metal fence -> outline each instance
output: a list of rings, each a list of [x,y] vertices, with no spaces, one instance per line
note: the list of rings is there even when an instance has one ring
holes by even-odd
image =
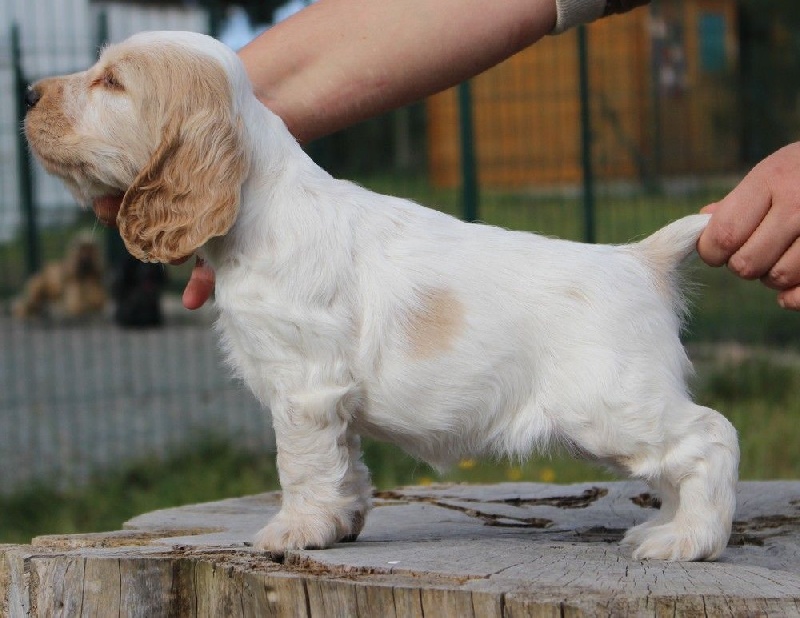
[[[755,140],[744,93],[752,97],[748,59],[755,34],[743,39],[740,19],[746,6],[732,0],[687,0],[652,4],[651,8],[544,41],[462,87],[310,145],[311,153],[324,167],[381,191],[402,195],[466,218],[580,240],[624,243],[722,196],[754,159],[765,154],[769,146]],[[0,0],[0,308],[0,493],[36,480],[62,487],[85,481],[98,471],[140,457],[159,456],[209,435],[252,449],[272,448],[269,417],[220,364],[210,326],[213,310],[189,313],[181,309],[178,294],[187,270],[168,269],[169,284],[161,300],[165,323],[152,329],[124,329],[114,321],[112,302],[100,316],[71,318],[55,313],[18,320],[10,310],[32,276],[53,260],[63,260],[75,235],[87,228],[106,256],[105,286],[120,269],[118,239],[80,211],[60,185],[29,160],[20,132],[22,86],[40,76],[83,69],[93,61],[99,45],[147,29],[211,30],[212,19],[207,9],[73,0]],[[800,342],[798,316],[777,310],[771,293],[720,270],[700,268],[694,277],[701,283],[686,337],[695,352],[734,342],[739,350],[797,347]],[[788,129],[772,141],[791,140]]]

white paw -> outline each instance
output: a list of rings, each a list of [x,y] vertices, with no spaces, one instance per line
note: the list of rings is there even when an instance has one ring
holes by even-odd
[[[336,517],[328,517],[295,512],[288,514],[284,511],[279,512],[268,524],[257,533],[254,542],[256,548],[275,553],[282,553],[291,549],[322,549],[330,546],[339,541],[350,542],[355,541],[364,525],[366,517],[366,509],[351,514],[342,520]]]
[[[280,512],[263,528],[257,534],[253,543],[256,548],[275,553],[283,553],[287,550],[296,549],[320,549],[328,547],[339,540],[340,535],[334,520],[316,516],[294,514],[290,516]]]
[[[645,539],[648,532],[654,527],[663,523],[654,518],[641,524],[634,526],[627,530],[621,542],[622,545],[627,546],[631,546],[638,547]]]
[[[713,560],[721,554],[727,543],[727,535],[716,535],[710,530],[703,531],[682,526],[673,522],[665,524],[653,526],[648,529],[642,530],[632,529],[633,536],[626,535],[626,543],[629,539],[638,541],[638,546],[632,555],[635,560],[653,559],[675,561]]]

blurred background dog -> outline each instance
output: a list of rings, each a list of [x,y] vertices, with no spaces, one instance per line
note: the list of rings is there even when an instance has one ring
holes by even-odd
[[[77,234],[70,244],[63,259],[45,264],[43,268],[28,279],[21,294],[12,304],[12,316],[22,319],[42,315],[77,317],[99,314],[104,311],[107,301],[107,294],[104,283],[105,275],[101,249],[90,231]]]

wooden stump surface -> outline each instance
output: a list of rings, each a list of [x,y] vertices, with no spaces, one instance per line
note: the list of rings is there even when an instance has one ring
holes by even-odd
[[[619,543],[625,529],[650,517],[659,504],[644,485],[633,482],[564,485],[513,483],[487,486],[449,485],[404,488],[376,493],[375,506],[358,541],[322,550],[291,551],[279,559],[253,549],[249,540],[279,507],[279,494],[273,493],[158,511],[135,517],[120,532],[39,537],[27,546],[0,545],[0,608],[5,616],[83,616],[474,616],[685,615],[800,616],[800,482],[740,482],[737,513],[731,542],[718,563],[672,563],[657,561],[634,561]]]

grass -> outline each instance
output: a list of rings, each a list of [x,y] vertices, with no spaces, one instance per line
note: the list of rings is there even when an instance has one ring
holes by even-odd
[[[62,493],[41,485],[0,499],[0,542],[28,542],[33,536],[51,533],[72,533],[119,529],[123,522],[140,513],[182,504],[201,502],[279,489],[273,454],[242,453],[225,444],[205,442],[193,450],[178,454],[166,461],[144,461],[122,471],[105,475],[84,488]],[[701,361],[696,386],[696,400],[724,412],[740,432],[742,456],[740,475],[742,479],[800,479],[800,459],[795,451],[800,439],[800,403],[794,395],[800,388],[799,361],[789,358],[778,363],[757,355],[744,360],[721,362]],[[382,488],[439,482],[493,483],[506,481],[569,482],[612,480],[615,476],[600,468],[557,453],[550,457],[534,457],[523,463],[501,462],[465,459],[446,474],[441,475],[392,446],[367,440],[364,445],[364,458],[372,473],[374,486]]]
[[[800,441],[800,403],[796,396],[800,385],[800,360],[794,354],[776,358],[772,352],[760,352],[744,360],[730,360],[716,366],[713,370],[704,372],[700,362],[697,381],[697,399],[699,403],[715,408],[726,415],[739,432],[741,453],[740,478],[749,480],[770,479],[800,479],[800,457],[797,453],[797,445]]]
[[[236,451],[228,445],[206,441],[193,450],[177,454],[166,461],[142,461],[124,470],[103,475],[86,487],[64,492],[55,490],[45,485],[35,486],[8,496],[0,497],[0,542],[24,542],[36,535],[54,533],[71,533],[119,529],[124,521],[138,514],[170,506],[261,492],[279,486],[273,455],[257,456]]]

